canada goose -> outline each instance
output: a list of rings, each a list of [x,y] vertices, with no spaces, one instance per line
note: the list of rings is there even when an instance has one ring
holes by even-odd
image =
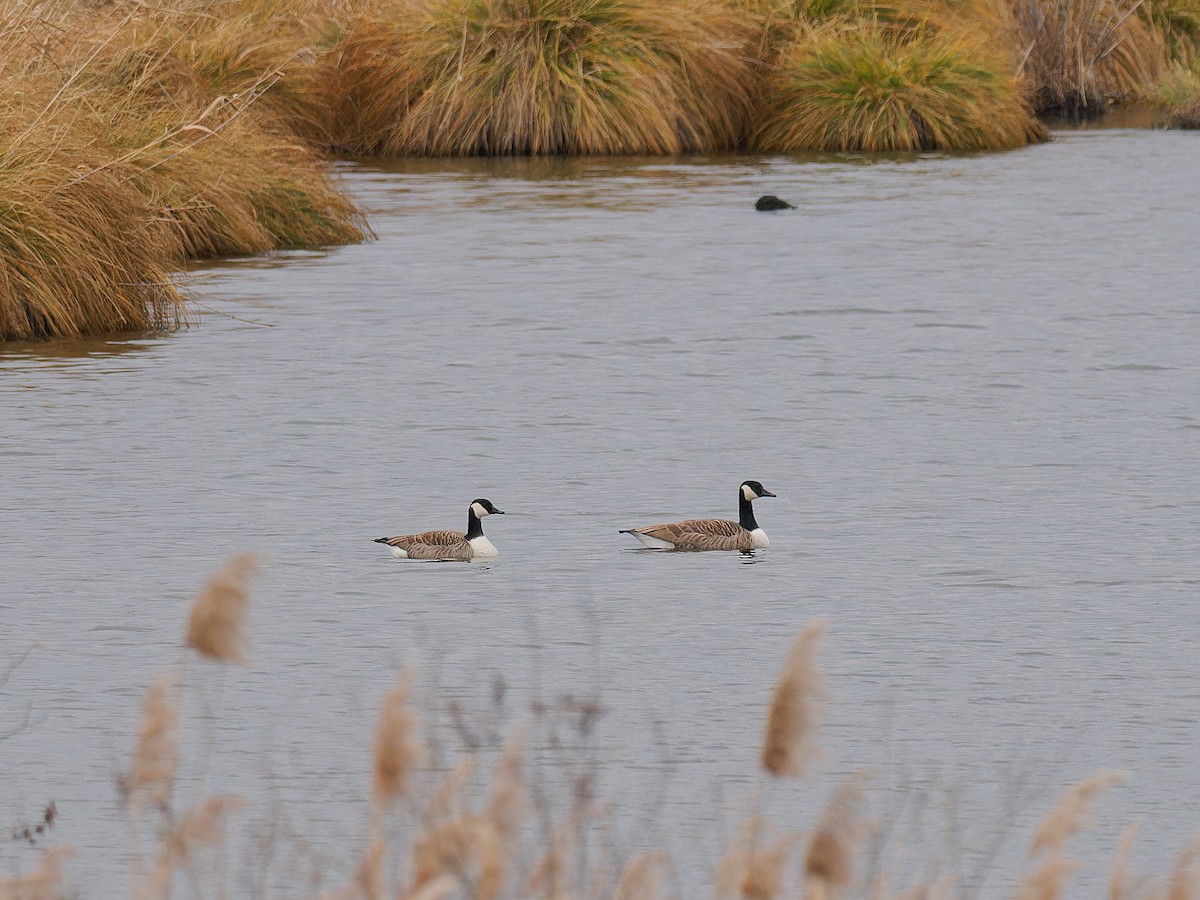
[[[392,554],[397,557],[432,560],[466,560],[497,557],[499,551],[483,533],[481,519],[489,514],[505,514],[486,499],[475,499],[468,508],[468,529],[466,533],[448,530],[436,530],[413,534],[379,538],[374,541],[390,546]]]
[[[686,551],[731,550],[743,551],[769,547],[769,541],[764,531],[758,526],[753,513],[752,502],[761,497],[776,497],[774,493],[767,491],[759,481],[747,480],[739,487],[739,522],[720,519],[694,519],[671,523],[620,530],[637,538],[645,547],[653,549]]]

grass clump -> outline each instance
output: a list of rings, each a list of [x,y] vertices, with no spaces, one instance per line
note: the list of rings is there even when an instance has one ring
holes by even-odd
[[[741,138],[748,110],[752,70],[742,51],[749,22],[741,8],[722,3],[661,0],[418,0],[402,18],[386,11],[365,17],[350,29],[335,51],[334,77],[343,113],[334,130],[336,141],[357,153],[395,155],[667,154],[735,147]]]
[[[316,130],[312,85],[315,51],[305,49],[303,23],[269,24],[275,0],[239,0],[237,4],[197,3],[177,7],[85,5],[52,0],[0,0],[0,219],[0,340],[141,331],[171,327],[185,320],[183,298],[171,274],[188,260],[359,241],[366,232],[362,219],[301,133]]]
[[[895,28],[865,21],[852,28],[828,27],[807,41],[798,42],[782,65],[767,93],[762,121],[752,141],[761,150],[891,151],[996,150],[1022,146],[1045,137],[1021,97],[1016,80],[1000,61],[969,37],[923,28]]]
[[[47,143],[48,136],[26,137],[14,145],[11,134],[0,138],[0,340],[23,340],[106,332],[137,331],[170,327],[184,318],[183,298],[169,276],[177,246],[169,229],[155,217],[150,204],[133,187],[104,171],[82,179],[77,165],[82,156]]]

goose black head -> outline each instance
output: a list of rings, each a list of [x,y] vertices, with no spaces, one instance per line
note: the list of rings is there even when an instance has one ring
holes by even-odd
[[[480,498],[472,501],[470,508],[473,514],[479,519],[491,514],[504,514],[504,512],[495,507],[489,500]]]
[[[760,482],[753,480],[743,481],[741,488],[742,496],[747,500],[752,501],[764,497],[776,497],[777,495],[765,489]]]

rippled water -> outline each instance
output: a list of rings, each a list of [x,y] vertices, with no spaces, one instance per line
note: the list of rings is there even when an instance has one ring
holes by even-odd
[[[113,777],[125,766],[145,685],[177,661],[191,594],[230,552],[261,548],[273,556],[254,596],[254,666],[224,675],[189,667],[190,713],[214,711],[209,730],[191,728],[184,761],[189,790],[237,790],[252,798],[248,821],[279,820],[311,844],[334,882],[347,875],[362,844],[373,711],[399,668],[415,664],[422,687],[483,716],[496,676],[509,684],[508,721],[521,724],[534,697],[600,697],[601,794],[617,802],[616,850],[663,846],[678,860],[677,888],[694,895],[751,802],[763,710],[789,640],[814,617],[831,623],[823,657],[831,692],[816,782],[768,789],[769,812],[801,825],[846,772],[876,772],[875,812],[893,824],[887,869],[902,881],[952,870],[985,896],[1003,896],[1037,819],[1064,786],[1105,768],[1131,776],[1100,803],[1097,830],[1077,847],[1088,866],[1073,896],[1098,896],[1121,827],[1144,818],[1133,867],[1160,874],[1200,823],[1200,684],[1197,680],[1200,565],[1200,305],[1196,277],[1200,135],[1104,129],[1060,134],[1052,145],[980,157],[425,162],[344,172],[380,239],[337,251],[233,262],[192,272],[199,326],[170,336],[0,348],[0,571],[3,660],[42,642],[0,691],[3,772],[0,823],[20,824],[57,801],[56,838],[77,846],[73,876],[98,896],[118,893],[127,878],[127,838]],[[736,516],[736,486],[755,477],[780,496],[756,504],[773,546],[756,557],[638,553],[617,529],[689,515]],[[484,495],[509,513],[485,523],[503,556],[491,567],[393,561],[370,538],[419,528],[463,527],[467,502]],[[800,208],[775,215],[753,211],[757,195],[775,192]],[[32,852],[7,843],[0,866],[29,866]],[[285,864],[274,875],[293,896],[304,882]]]

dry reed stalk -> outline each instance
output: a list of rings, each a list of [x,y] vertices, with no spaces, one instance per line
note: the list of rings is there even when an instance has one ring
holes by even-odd
[[[523,894],[542,897],[546,900],[569,900],[574,896],[570,871],[576,845],[576,835],[580,826],[580,816],[576,812],[568,820],[552,828],[548,837],[548,847],[536,865]]]
[[[49,848],[42,854],[34,871],[26,875],[0,876],[0,900],[64,900],[75,895],[67,886],[65,867],[66,860],[75,852],[73,848],[63,845]]]
[[[1077,862],[1064,857],[1063,852],[1066,842],[1074,835],[1087,826],[1094,798],[1102,791],[1124,779],[1122,774],[1109,772],[1097,775],[1066,790],[1057,805],[1047,813],[1034,834],[1029,854],[1030,860],[1043,860],[1020,884],[1016,895],[1018,900],[1058,900],[1062,895],[1066,879],[1077,866]]]
[[[493,900],[501,894],[506,880],[508,861],[502,838],[494,823],[485,816],[468,815],[427,826],[414,840],[412,849],[413,883],[411,891],[417,891],[449,875],[471,887],[470,895],[479,900]]]
[[[667,855],[657,852],[647,852],[635,856],[625,865],[614,894],[614,900],[662,900],[665,896],[662,887],[664,872],[669,863]]]
[[[1131,895],[1127,887],[1127,875],[1128,863],[1132,848],[1139,829],[1139,823],[1134,822],[1127,826],[1123,832],[1117,848],[1109,878],[1109,900],[1127,900]]]
[[[399,677],[395,686],[385,698],[377,727],[373,763],[373,799],[377,815],[390,804],[408,795],[410,778],[424,757],[424,746],[420,738],[420,718],[409,702],[410,678],[407,672]]]
[[[122,780],[122,786],[132,801],[135,812],[142,804],[150,804],[164,809],[168,807],[178,760],[178,716],[174,694],[174,678],[170,675],[161,675],[152,684],[147,694],[139,727],[138,741],[131,770]]]
[[[729,849],[719,863],[714,880],[714,898],[741,898],[745,900],[770,900],[781,895],[784,889],[784,867],[795,845],[795,835],[783,834],[763,848],[763,832],[770,828],[769,822],[761,816],[754,816],[742,826]]]
[[[861,833],[861,809],[865,795],[860,778],[838,788],[824,808],[805,855],[804,866],[806,897],[815,900],[831,897],[849,888],[854,882],[854,855]]]
[[[824,695],[823,676],[816,663],[816,655],[827,628],[827,623],[819,620],[809,624],[793,642],[773,695],[768,715],[761,757],[762,766],[774,776],[805,776],[811,750],[810,744],[815,728],[819,701]]]
[[[186,644],[206,656],[219,661],[245,664],[249,663],[247,615],[249,600],[249,583],[260,567],[256,554],[240,554],[230,559],[208,582],[193,602],[187,623]]]
[[[1179,854],[1167,887],[1167,900],[1195,900],[1200,894],[1200,862],[1200,841],[1194,841]]]
[[[517,839],[520,826],[528,810],[528,795],[523,766],[523,737],[518,737],[509,742],[495,770],[486,815],[503,841],[510,847]]]
[[[165,837],[158,859],[148,878],[135,884],[134,895],[137,900],[170,900],[173,873],[185,867],[194,886],[202,883],[196,865],[196,854],[199,849],[219,846],[226,837],[225,819],[232,812],[242,807],[245,803],[241,798],[230,795],[216,795],[202,801],[187,811],[174,825]]]

